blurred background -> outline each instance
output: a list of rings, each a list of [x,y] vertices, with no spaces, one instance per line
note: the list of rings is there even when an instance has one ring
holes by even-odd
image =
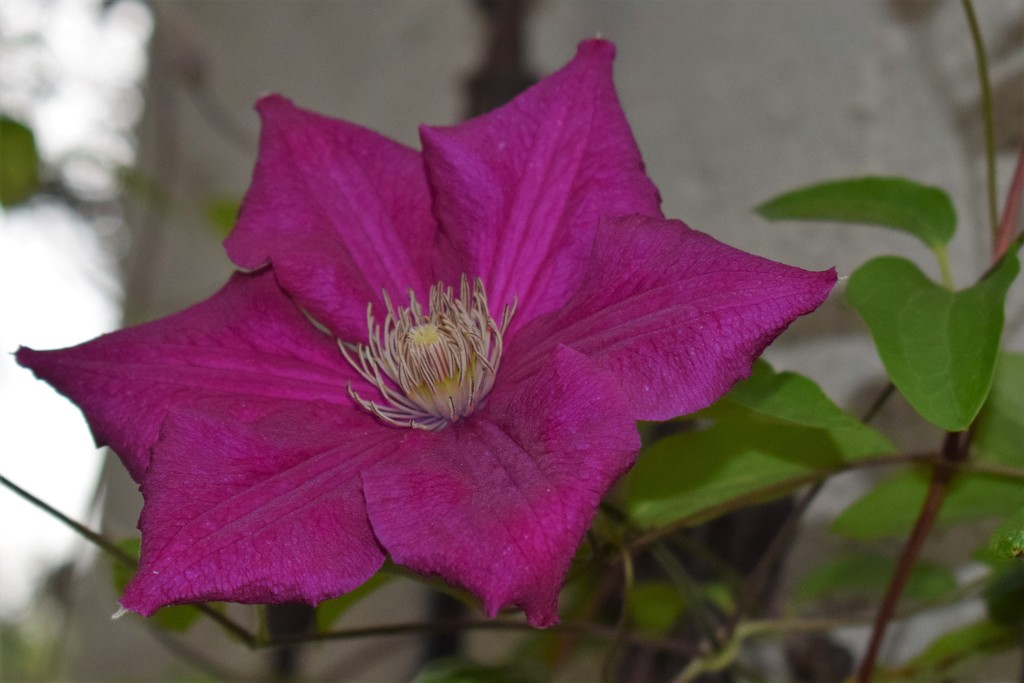
[[[279,92],[306,108],[359,123],[415,147],[419,123],[449,124],[491,107],[572,58],[577,41],[597,34],[617,42],[616,85],[652,178],[662,191],[665,213],[747,251],[815,270],[837,265],[841,278],[875,254],[904,253],[937,277],[932,261],[909,236],[868,228],[766,223],[751,208],[786,189],[830,178],[870,174],[901,175],[948,190],[956,203],[961,228],[951,248],[954,281],[964,287],[988,265],[982,138],[976,66],[960,3],[940,0],[691,0],[639,2],[612,0],[265,0],[0,0],[0,200],[0,474],[71,516],[117,540],[133,536],[142,497],[114,459],[95,449],[78,410],[12,362],[19,344],[45,349],[71,345],[123,325],[155,319],[202,300],[218,289],[232,269],[221,247],[251,175],[260,131],[252,104],[262,93]],[[135,615],[111,622],[117,599],[107,562],[56,520],[0,489],[0,680],[205,680],[215,676],[249,679],[266,674],[268,654],[247,652],[204,623],[183,637],[145,627]],[[794,325],[766,354],[774,366],[810,374],[840,406],[861,413],[886,380],[865,329],[840,296],[833,296],[817,314]],[[1004,196],[1024,134],[1024,5],[1018,0],[983,0],[976,5],[988,46],[995,104],[1000,198]],[[406,681],[422,656],[420,640],[408,637],[319,646],[303,651],[303,672],[312,678]],[[420,618],[429,607],[415,585],[391,585],[346,617],[346,626]],[[842,508],[866,488],[858,473],[837,478],[809,515],[810,525]],[[913,651],[936,625],[912,624],[885,654],[894,661]],[[1012,290],[1008,331],[1020,348],[1024,301],[1019,286]],[[882,427],[908,423],[909,408],[894,400],[880,417]],[[906,447],[937,436],[917,429],[890,429]],[[468,645],[484,653],[504,645],[475,635]],[[855,648],[865,635],[855,629],[842,636]]]

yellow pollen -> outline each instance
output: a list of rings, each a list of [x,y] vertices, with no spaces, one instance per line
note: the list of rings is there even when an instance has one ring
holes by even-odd
[[[434,324],[426,324],[416,326],[408,332],[408,338],[410,342],[419,346],[426,346],[438,343],[441,339],[438,329]]]
[[[500,326],[490,315],[483,282],[476,278],[471,289],[467,277],[462,275],[457,297],[451,288],[439,283],[430,288],[428,313],[424,313],[413,290],[409,290],[409,306],[394,308],[386,291],[382,294],[388,312],[382,324],[375,322],[371,305],[367,307],[368,344],[338,343],[342,354],[352,367],[380,393],[381,402],[366,400],[348,385],[348,394],[359,406],[391,425],[432,430],[437,430],[472,414],[491,391],[501,358],[503,337],[515,309],[516,301],[504,307]]]

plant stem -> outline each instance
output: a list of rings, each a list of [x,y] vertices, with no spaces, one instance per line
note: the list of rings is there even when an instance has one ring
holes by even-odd
[[[726,643],[725,646],[706,656],[692,660],[671,683],[690,683],[697,680],[701,674],[720,672],[733,665],[740,653],[739,641],[735,639]]]
[[[698,586],[676,556],[661,540],[653,543],[650,549],[651,556],[659,565],[678,592],[682,595],[693,614],[694,621],[703,638],[707,640],[716,651],[722,647],[722,642],[717,631],[717,627],[712,617],[708,612],[705,599]]]
[[[865,413],[861,419],[865,424],[869,424],[875,418],[877,414],[885,405],[895,391],[895,386],[890,380]]]
[[[214,681],[233,681],[244,680],[245,676],[242,672],[230,670],[224,667],[212,658],[192,647],[177,635],[170,632],[151,622],[146,624],[148,632],[156,640],[170,653],[196,670],[202,673],[206,677],[199,680],[210,679]]]
[[[961,0],[966,17],[976,57],[980,87],[985,150],[987,198],[990,227],[994,240],[998,239],[999,225],[997,211],[997,185],[995,155],[995,145],[992,102],[987,60],[983,41],[975,12],[971,0]]]
[[[119,561],[133,568],[137,568],[138,564],[137,560],[108,539],[59,511],[15,484],[5,477],[0,476],[1,484],[33,505],[58,520]],[[200,603],[194,605],[198,610],[240,639],[249,647],[257,646],[257,638],[245,628],[206,604]]]
[[[931,531],[957,469],[954,465],[963,461],[967,456],[969,432],[947,433],[943,450],[943,461],[935,466],[927,494],[914,527],[902,553],[875,620],[868,648],[857,674],[856,683],[868,683],[871,679],[887,626],[893,615],[904,587],[917,560],[924,543]]]
[[[197,603],[192,605],[205,616],[215,622],[243,642],[249,649],[254,649],[260,646],[259,638],[246,628],[205,603]]]
[[[807,508],[824,486],[825,479],[821,479],[812,485],[795,503],[793,508],[750,574],[737,601],[737,607],[730,619],[727,628],[730,637],[736,630],[743,616],[753,609],[761,598],[772,567],[786,550],[798,530],[798,525]],[[889,381],[873,402],[861,420],[866,424],[870,422],[894,393],[895,385]],[[943,275],[951,289],[953,285],[948,277],[948,261],[945,257],[944,247],[939,260],[943,270]]]
[[[602,680],[606,683],[614,683],[619,656],[627,639],[628,631],[630,601],[635,579],[634,566],[632,556],[624,546],[619,548],[619,553],[622,564],[622,597],[619,617],[615,629],[615,636],[613,641],[609,646],[602,667]]]
[[[272,647],[286,644],[356,639],[361,638],[394,636],[416,633],[467,630],[514,630],[536,633],[537,629],[525,622],[498,619],[492,620],[468,620],[429,622],[412,622],[339,630],[330,632],[260,641],[255,647]],[[676,640],[632,634],[625,638],[628,642],[672,653],[691,657],[696,654],[694,649]],[[549,631],[584,634],[610,640],[616,638],[616,629],[598,624],[585,622],[565,622],[549,627]]]
[[[975,461],[959,465],[958,469],[964,472],[989,475],[1020,480],[1024,480],[1024,468],[1009,466],[993,462],[983,462]]]
[[[206,603],[195,603],[194,607],[240,640],[251,650],[299,643],[428,632],[467,630],[522,630],[534,632],[535,628],[525,623],[499,620],[490,621],[468,620],[437,623],[425,622],[387,625],[317,634],[304,634],[293,637],[270,638],[255,634]],[[137,560],[108,539],[71,518],[0,475],[0,484],[36,507],[58,520],[119,561],[133,568],[138,568]],[[551,630],[580,633],[614,640],[620,637],[627,642],[685,656],[694,656],[694,651],[683,644],[672,640],[627,634],[621,635],[618,630],[591,623],[564,623],[551,627]]]
[[[997,262],[1009,248],[1013,238],[1014,226],[1019,214],[1022,196],[1024,192],[1024,144],[1021,145],[1012,181],[1007,196],[998,234],[993,246],[993,262]]]
[[[137,567],[137,560],[108,539],[69,517],[15,484],[0,474],[0,484],[7,488],[34,506],[58,520],[121,562],[133,568]]]
[[[956,290],[953,279],[947,250],[945,245],[937,245],[934,250],[940,269],[940,276],[944,287],[951,291]]]
[[[763,598],[772,570],[790,545],[798,530],[799,523],[804,513],[824,485],[824,479],[811,486],[796,502],[783,523],[749,575],[737,602],[736,608],[729,621],[727,632],[732,635],[743,617],[754,609]]]
[[[945,496],[948,483],[934,476],[928,490],[927,496],[911,535],[904,549],[875,620],[868,649],[857,675],[857,683],[868,683],[871,679],[875,664],[888,624],[891,619],[903,589],[925,540],[930,532]]]
[[[786,618],[749,620],[739,624],[729,640],[721,651],[703,654],[690,662],[673,682],[692,681],[697,674],[722,669],[726,665],[734,664],[729,657],[734,658],[740,644],[754,638],[800,632],[825,632],[843,628],[867,625],[871,621],[856,617],[824,617],[820,618]],[[967,595],[975,594],[987,581],[989,577],[982,577],[960,587],[937,603],[919,607],[901,616],[909,616],[930,610],[945,604],[951,604]]]

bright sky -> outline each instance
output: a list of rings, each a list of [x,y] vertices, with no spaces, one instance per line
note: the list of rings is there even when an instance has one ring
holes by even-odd
[[[54,200],[35,200],[9,211],[0,210],[0,474],[74,518],[84,522],[94,494],[100,458],[81,414],[73,405],[15,363],[12,354],[21,344],[44,350],[76,344],[114,328],[118,324],[120,292],[112,248],[124,235],[117,215],[89,222]],[[97,199],[111,198],[117,191],[117,168],[133,161],[131,129],[140,116],[142,102],[138,87],[145,69],[146,44],[153,24],[148,10],[139,0],[121,0],[104,14],[98,11],[100,0],[3,0],[0,4],[0,112],[21,119],[34,129],[42,158],[50,169],[59,169],[63,183],[81,195]],[[53,519],[5,489],[0,491],[0,618],[22,610],[47,568],[73,555],[78,559],[91,551],[86,543]]]

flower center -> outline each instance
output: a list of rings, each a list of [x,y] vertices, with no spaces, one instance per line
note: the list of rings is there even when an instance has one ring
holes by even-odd
[[[348,393],[359,406],[391,425],[432,430],[437,430],[472,414],[491,390],[501,357],[503,336],[514,313],[516,302],[504,307],[500,326],[490,315],[483,283],[476,277],[471,290],[467,277],[462,275],[458,296],[442,283],[435,284],[429,291],[429,313],[424,313],[413,291],[409,290],[409,306],[394,308],[386,290],[383,294],[387,312],[383,325],[376,324],[371,305],[367,307],[368,345],[338,342],[342,354],[349,364],[379,392],[382,402],[368,401],[348,386]]]

